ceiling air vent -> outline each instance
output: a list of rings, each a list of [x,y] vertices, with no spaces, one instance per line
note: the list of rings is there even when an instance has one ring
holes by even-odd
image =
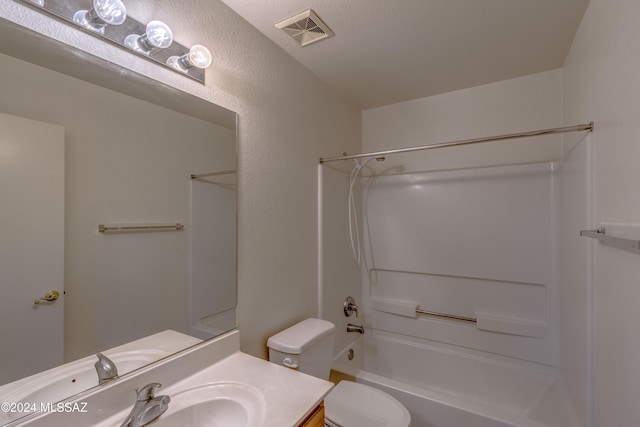
[[[281,29],[297,41],[302,47],[329,37],[335,35],[329,28],[318,16],[313,10],[309,9],[295,16],[276,24],[275,27]]]

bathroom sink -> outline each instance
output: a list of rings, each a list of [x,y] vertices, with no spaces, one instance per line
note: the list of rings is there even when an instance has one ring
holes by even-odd
[[[266,407],[265,400],[261,393],[253,387],[242,383],[228,382],[215,382],[169,394],[171,398],[168,410],[150,425],[156,427],[178,427],[182,426],[199,427],[260,427],[264,422]]]
[[[32,404],[39,412],[41,404],[54,403],[98,385],[98,377],[94,364],[98,359],[94,357],[90,357],[38,374],[20,382],[16,387],[4,388],[0,395],[0,402],[18,402]],[[165,350],[146,349],[122,352],[108,355],[110,359],[114,361],[120,373],[129,372],[164,357],[170,354]],[[7,412],[2,414],[6,419],[15,419],[27,414],[20,412]],[[33,412],[33,409],[29,408],[28,412]]]

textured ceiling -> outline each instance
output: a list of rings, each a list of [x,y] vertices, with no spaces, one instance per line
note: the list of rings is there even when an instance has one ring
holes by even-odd
[[[221,0],[349,101],[363,109],[370,108],[433,95],[562,67],[589,0],[287,0]],[[313,9],[335,33],[334,37],[303,47],[282,31],[276,28],[275,24],[309,8]]]

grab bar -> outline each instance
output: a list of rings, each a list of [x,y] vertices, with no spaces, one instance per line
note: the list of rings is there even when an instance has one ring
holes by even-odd
[[[476,318],[448,314],[424,310],[420,309],[417,303],[408,301],[403,301],[377,297],[371,297],[372,308],[377,311],[415,319],[420,315],[431,316],[460,321],[474,324],[477,329],[481,330],[522,336],[535,337],[546,337],[548,326],[544,321],[519,318],[495,314],[480,312],[476,312]]]
[[[469,317],[447,314],[439,312],[429,311],[420,309],[417,303],[413,302],[396,300],[392,299],[376,297],[371,297],[372,306],[376,310],[407,317],[415,318],[419,315],[423,315],[432,316],[456,320],[472,323],[477,323],[477,319]]]
[[[457,320],[472,323],[477,323],[477,319],[475,318],[453,315],[442,313],[422,310],[417,307],[415,311],[417,315],[425,315],[438,317]]]

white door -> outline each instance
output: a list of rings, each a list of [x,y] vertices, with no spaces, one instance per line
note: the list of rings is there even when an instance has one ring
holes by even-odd
[[[0,292],[0,385],[60,364],[63,360],[64,223],[64,128],[54,125],[0,113]],[[57,301],[34,304],[35,300],[54,290],[61,295]]]

